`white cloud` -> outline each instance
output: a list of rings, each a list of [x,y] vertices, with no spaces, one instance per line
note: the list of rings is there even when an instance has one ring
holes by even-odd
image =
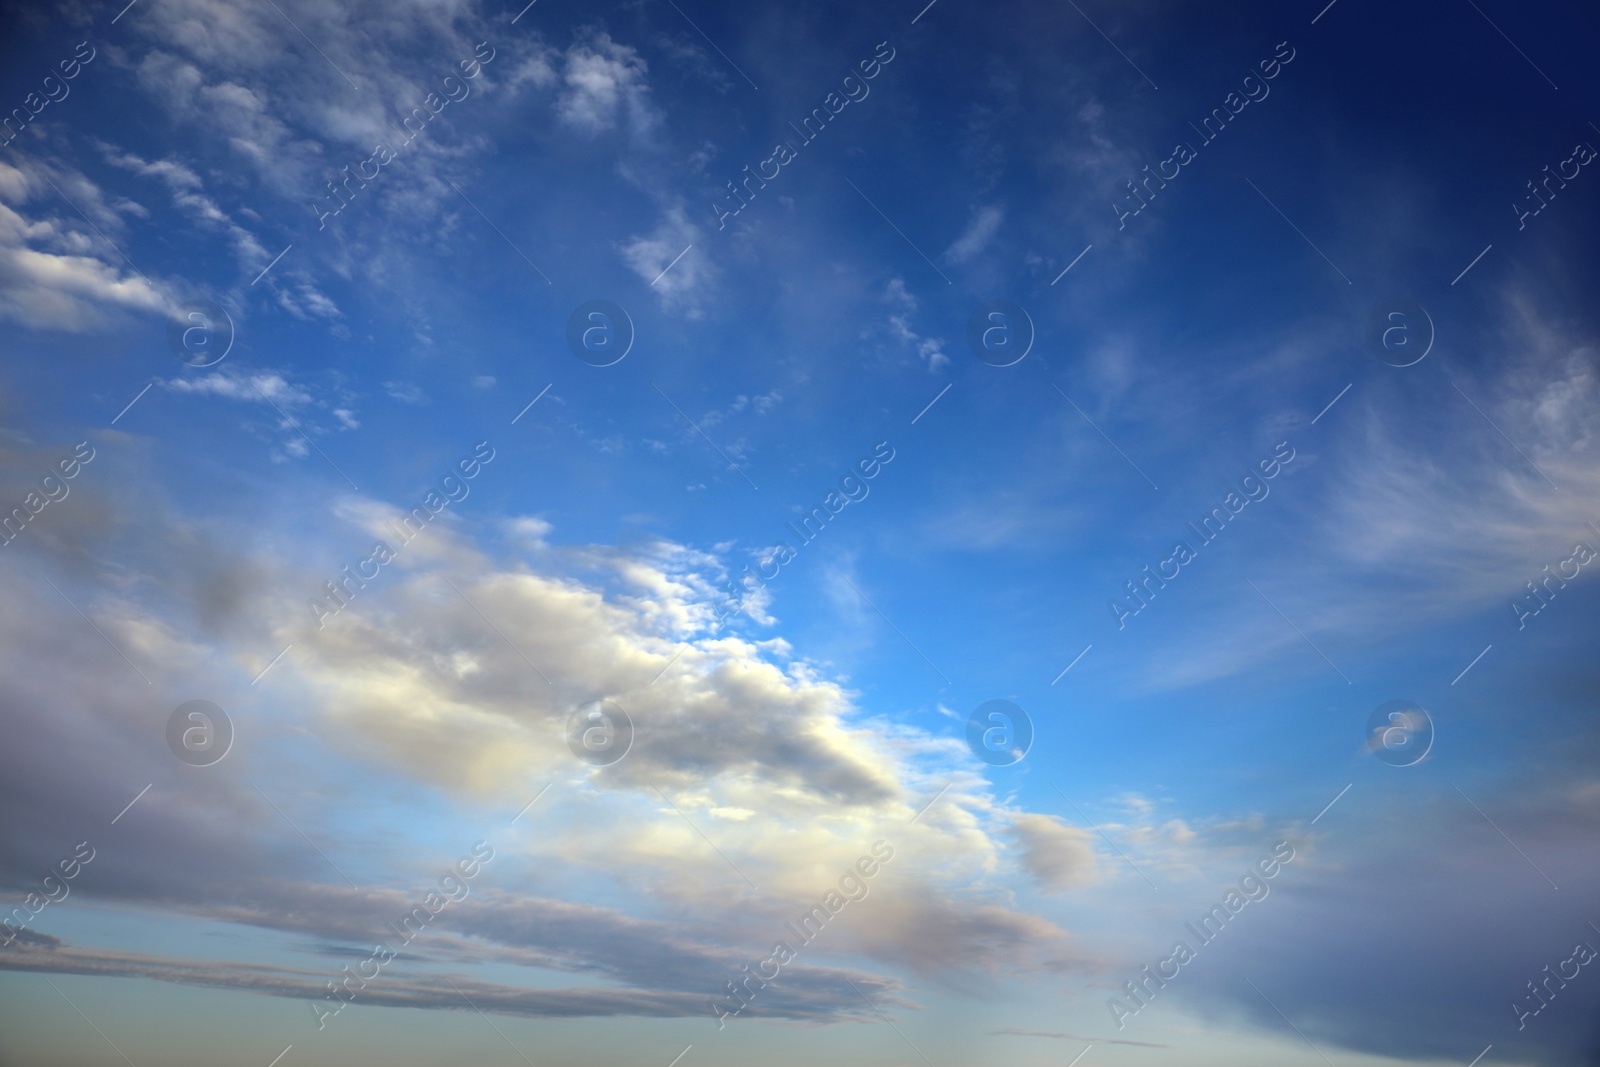
[[[995,235],[1004,219],[1004,209],[999,206],[985,206],[975,211],[966,229],[945,251],[944,258],[949,262],[959,264],[968,261],[983,251]]]
[[[950,362],[949,356],[943,351],[943,339],[920,336],[909,328],[907,317],[902,315],[895,315],[890,317],[890,325],[894,335],[898,339],[913,346],[918,357],[925,362],[930,373],[936,373]]]
[[[1050,893],[1092,891],[1099,870],[1109,893],[1136,875],[1095,855],[1092,837],[998,798],[947,719],[932,733],[862,709],[856,696],[781,641],[732,635],[714,619],[724,572],[712,556],[671,543],[557,546],[546,520],[519,516],[498,524],[513,542],[504,561],[490,556],[445,514],[409,544],[393,533],[396,508],[360,497],[341,498],[331,516],[305,508],[285,526],[195,542],[147,484],[118,476],[83,485],[89,503],[105,507],[94,486],[126,494],[126,506],[103,526],[123,539],[71,558],[142,578],[113,585],[95,578],[82,608],[155,682],[215,694],[254,739],[235,755],[312,838],[340,832],[344,812],[326,800],[329,776],[380,784],[385,804],[459,807],[464,824],[501,825],[548,783],[533,826],[496,836],[495,884],[474,889],[473,908],[448,910],[430,935],[440,958],[540,968],[559,977],[484,991],[496,1010],[533,1015],[696,1015],[725,975],[882,838],[894,851],[864,901],[841,914],[768,1002],[779,1016],[823,1020],[847,1011],[829,955],[851,959],[851,980],[876,994],[904,988],[891,972],[902,967],[926,976],[1077,971],[1099,966],[1056,921],[1021,910],[1009,887],[1025,869]],[[398,888],[349,890],[239,776],[187,777],[152,735],[147,695],[130,691],[128,666],[107,649],[94,661],[48,626],[81,626],[70,614],[36,607],[30,576],[5,570],[0,588],[20,608],[0,624],[0,695],[25,728],[0,762],[19,802],[69,826],[126,804],[122,781],[157,781],[129,842],[86,893],[312,939],[354,939],[409,898]],[[302,996],[307,977],[61,946],[61,966]],[[635,726],[634,748],[616,765],[596,770],[573,758],[565,734],[574,707],[603,696],[626,708]],[[381,536],[398,554],[320,631],[306,605],[331,572],[324,547],[340,559]],[[427,853],[399,819],[395,838],[361,844],[374,885],[406,885]],[[1141,865],[1150,853],[1203,851],[1178,822],[1147,819],[1119,839]],[[236,583],[221,619],[181,641],[170,601],[218,597],[219,575]],[[432,1008],[448,1003],[424,960],[386,1003]],[[59,751],[69,738],[88,787],[63,799],[39,751]],[[208,374],[192,390],[240,397],[239,381]],[[249,685],[277,649],[293,644],[262,691]],[[49,970],[48,952],[0,964]],[[159,875],[177,866],[197,874],[177,886]],[[158,611],[133,598],[160,589]]]
[[[702,316],[701,301],[717,275],[709,255],[703,247],[689,248],[700,236],[700,230],[689,221],[681,203],[675,203],[665,209],[662,219],[650,235],[633,237],[622,244],[620,250],[624,263],[658,293],[664,307],[670,310],[682,310],[690,319]]]
[[[265,403],[269,401],[282,405],[302,404],[310,401],[310,395],[304,388],[292,384],[280,374],[274,372],[247,374],[233,370],[223,370],[195,378],[173,378],[165,382],[166,387],[178,392],[202,395],[213,395],[229,399]]]
[[[17,168],[0,162],[0,238],[0,316],[28,326],[79,332],[102,328],[110,324],[112,311],[166,312],[171,304],[166,290],[134,272],[105,236],[74,221],[75,215],[33,219],[22,214],[22,206],[35,197],[56,196],[48,181],[71,185],[75,201],[109,225],[117,217],[104,207],[97,188],[79,175],[57,175],[51,180],[36,163]]]
[[[242,275],[255,277],[273,261],[274,255],[265,248],[254,234],[241,225],[204,192],[202,179],[189,167],[173,159],[148,161],[132,153],[122,152],[110,145],[102,144],[101,150],[113,165],[142,176],[157,179],[167,186],[175,206],[201,228],[223,235],[229,243]],[[338,318],[339,312],[333,301],[306,280],[303,272],[295,276],[287,265],[280,274],[266,278],[266,287],[273,291],[278,305],[299,319]],[[296,277],[289,282],[285,276]]]
[[[895,277],[887,284],[883,298],[884,302],[899,310],[889,318],[889,333],[894,339],[912,347],[918,357],[925,362],[930,373],[937,373],[950,363],[950,357],[944,352],[942,339],[922,336],[911,328],[910,315],[918,306],[915,297],[908,291],[902,278]]]
[[[1469,611],[1499,609],[1509,634],[1518,630],[1511,604],[1546,565],[1566,559],[1579,539],[1600,550],[1591,504],[1600,494],[1600,356],[1590,340],[1551,326],[1528,295],[1519,291],[1505,297],[1501,328],[1483,331],[1478,345],[1493,370],[1474,379],[1446,366],[1437,404],[1422,409],[1409,397],[1351,391],[1317,428],[1343,438],[1320,448],[1303,434],[1288,435],[1302,470],[1318,465],[1317,479],[1304,479],[1291,466],[1265,503],[1299,531],[1281,543],[1294,546],[1283,561],[1260,560],[1263,573],[1293,574],[1293,583],[1263,584],[1263,590],[1336,663],[1342,651],[1385,639],[1390,626],[1414,627]],[[1230,620],[1217,618],[1171,650],[1159,684],[1182,686],[1227,676],[1305,645],[1272,611],[1254,603]]]
[[[411,405],[419,405],[426,404],[428,399],[426,395],[416,384],[405,381],[385,381],[383,386],[388,395],[399,402]]]
[[[635,133],[646,133],[657,121],[646,80],[647,65],[634,48],[614,42],[605,32],[595,32],[574,43],[565,54],[562,73],[563,89],[556,102],[556,113],[563,122],[589,135],[594,135],[616,127],[624,118]]]
[[[903,278],[897,276],[890,279],[886,286],[883,299],[887,303],[905,312],[914,311],[918,306],[915,297],[908,291]]]

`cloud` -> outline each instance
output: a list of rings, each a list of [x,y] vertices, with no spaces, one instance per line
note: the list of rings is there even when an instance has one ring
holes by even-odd
[[[1571,955],[1575,942],[1600,943],[1581,908],[1560,902],[1593,900],[1600,889],[1600,872],[1585,858],[1600,827],[1600,794],[1594,792],[1593,741],[1584,741],[1572,767],[1467,788],[1494,821],[1493,826],[1449,785],[1431,797],[1393,808],[1393,797],[1374,798],[1389,817],[1364,824],[1358,841],[1326,825],[1278,882],[1247,928],[1208,963],[1214,980],[1172,989],[1203,1014],[1243,1017],[1254,1027],[1292,1037],[1285,1015],[1315,1044],[1411,1060],[1466,1062],[1491,1042],[1504,1061],[1545,1065],[1591,1063],[1600,1044],[1600,986],[1588,965],[1537,1015],[1520,1022],[1514,1004],[1536,1005],[1527,987]],[[1568,681],[1592,687],[1595,673],[1588,668]],[[1243,980],[1244,975],[1271,994],[1270,1007]]]
[[[1025,813],[1015,817],[1012,822],[1012,831],[1020,843],[1023,851],[1023,864],[1047,892],[1061,892],[1094,881],[1098,875],[1095,852],[1090,831],[1068,826],[1053,816]]]
[[[562,122],[590,136],[612,129],[624,120],[635,134],[646,134],[657,122],[646,78],[648,66],[634,48],[614,42],[606,32],[591,32],[569,47],[565,55],[561,77],[564,88],[556,101],[556,114]]]
[[[1087,948],[1055,919],[1021,911],[989,880],[1020,868],[1053,894],[1136,878],[1116,863],[1103,873],[1089,833],[997,800],[956,739],[874,717],[780,640],[754,641],[719,630],[712,609],[720,575],[714,558],[675,544],[557,546],[549,522],[526,516],[505,521],[519,536],[512,561],[500,562],[442,518],[319,632],[303,606],[322,575],[285,557],[307,541],[361,544],[398,515],[389,505],[347,496],[331,519],[308,512],[263,545],[215,535],[207,573],[252,573],[248,592],[212,615],[235,620],[186,638],[179,605],[210,594],[188,547],[169,532],[185,525],[124,464],[136,442],[120,434],[84,476],[63,508],[97,502],[115,541],[78,547],[63,555],[139,577],[85,596],[65,574],[56,578],[112,643],[163,686],[214,694],[251,726],[252,742],[201,780],[169,757],[143,686],[110,648],[83,643],[83,623],[20,569],[0,568],[0,590],[17,609],[0,622],[0,697],[22,727],[0,754],[0,816],[32,811],[0,845],[0,871],[23,872],[152,785],[72,890],[84,898],[268,930],[328,965],[266,965],[80,947],[39,935],[0,952],[0,968],[131,977],[310,999],[415,903],[436,849],[406,831],[380,842],[358,833],[371,787],[415,798],[417,810],[503,824],[546,784],[535,833],[500,832],[496,857],[461,908],[450,907],[407,950],[410,964],[363,990],[367,1004],[453,1009],[447,976],[486,1011],[526,1017],[702,1017],[723,983],[878,837],[895,848],[864,901],[850,906],[748,1013],[816,1022],[867,1017],[846,976],[878,1003],[908,1006],[899,968],[959,990],[1009,977],[1105,974],[1104,945]],[[1468,806],[1335,856],[1316,835],[1294,835],[1301,853],[1236,944],[1255,979],[1312,1038],[1373,1051],[1443,1054],[1443,1037],[1496,1009],[1575,935],[1558,909],[1525,909],[1518,898],[1536,879]],[[1600,892],[1570,859],[1596,831],[1600,785],[1587,773],[1558,791],[1548,780],[1515,806],[1468,787],[1529,856],[1573,894]],[[1231,870],[1240,842],[1261,837],[1260,820],[1169,819],[1146,797],[1103,800],[1132,814],[1134,826],[1100,820],[1141,866],[1155,858],[1174,883],[1185,859]],[[564,736],[571,707],[604,694],[628,710],[636,729],[633,752],[611,768],[591,769],[571,759]],[[1281,1031],[1282,1024],[1224,981],[1173,987],[1172,1000]],[[1473,996],[1414,988],[1405,961],[1456,959]],[[1495,933],[1462,940],[1452,931],[1480,925],[1483,899],[1509,901]],[[345,886],[283,817],[357,874],[366,888]],[[81,787],[62,792],[48,752],[71,751]],[[273,652],[293,640],[264,697],[248,683]],[[543,976],[530,984],[472,974],[477,966],[529,968]],[[1583,1035],[1554,1015],[1538,1022],[1557,1048]],[[1420,857],[1411,844],[1424,827],[1447,844]],[[91,476],[126,496],[124,508],[95,497]],[[1211,966],[1230,976],[1240,964],[1219,944]],[[1417,899],[1453,923],[1417,923]],[[274,809],[248,782],[271,782]],[[748,893],[730,862],[761,887]]]
[[[755,944],[765,947],[878,838],[896,850],[864,900],[839,917],[749,1014],[819,1021],[855,1017],[863,1011],[845,976],[881,1003],[904,1005],[894,967],[943,976],[1084,966],[1053,922],[1021,913],[981,879],[1000,862],[999,838],[1015,814],[995,802],[956,741],[874,718],[783,642],[731,635],[714,615],[724,574],[713,557],[672,543],[556,546],[548,522],[530,517],[506,520],[519,535],[512,561],[499,562],[456,528],[449,512],[408,543],[394,533],[395,507],[344,496],[329,515],[298,507],[292,527],[211,532],[216,557],[202,567],[173,535],[187,525],[139,475],[137,440],[119,434],[84,478],[100,477],[101,540],[64,551],[76,574],[61,574],[54,540],[34,538],[29,571],[0,567],[0,589],[17,610],[0,627],[0,698],[19,724],[19,743],[0,749],[0,816],[49,811],[0,843],[0,871],[22,872],[92,821],[103,823],[151,783],[72,891],[79,896],[277,931],[287,949],[370,944],[385,917],[408,911],[436,848],[405,832],[384,841],[350,833],[347,817],[371,802],[340,782],[383,782],[427,819],[446,810],[502,825],[546,784],[535,834],[500,832],[492,872],[409,949],[422,967],[371,985],[369,1003],[451,1008],[440,975],[487,963],[587,976],[588,984],[520,988],[453,978],[486,1010],[528,1015],[699,1016]],[[313,969],[180,959],[28,941],[0,954],[0,967],[131,976],[297,997],[316,996],[328,977]],[[250,727],[251,741],[201,781],[169,755],[145,688],[113,648],[83,643],[83,619],[38,598],[32,567],[46,568],[106,638],[161,687],[208,694]],[[325,545],[367,545],[374,536],[391,540],[397,556],[319,631],[306,601],[323,594]],[[573,708],[603,695],[628,710],[637,735],[621,763],[594,769],[573,758],[565,737]],[[204,629],[188,621],[217,573],[240,575],[249,588]],[[69,745],[86,786],[62,798],[43,754]],[[247,400],[249,380],[217,374],[190,382],[191,392]],[[361,881],[347,886],[293,827]],[[284,645],[265,692],[249,683]],[[286,399],[295,387],[285,380],[268,387]],[[828,962],[848,955],[860,970]],[[910,822],[936,793],[940,803]]]
[[[272,257],[254,235],[237,223],[210,198],[201,191],[203,184],[199,176],[191,169],[173,159],[147,161],[132,153],[121,152],[109,145],[101,145],[102,152],[113,165],[140,175],[157,179],[166,185],[176,206],[193,222],[205,228],[226,235],[242,269],[262,269]]]
[[[1150,1042],[1099,1037],[1089,1037],[1073,1033],[1035,1030],[1011,1027],[993,1029],[987,1032],[995,1036],[1013,1036],[1058,1039],[1087,1042],[1094,1045],[1121,1045],[1141,1047],[1167,1048],[1172,1046]]]
[[[380,971],[377,977],[355,988],[354,1002],[366,1005],[430,1010],[461,1010],[463,992],[479,1011],[529,1018],[637,1017],[652,1018],[713,1018],[707,1003],[718,990],[589,986],[533,989],[447,973],[419,976]],[[60,973],[102,977],[141,978],[198,987],[237,990],[323,1003],[329,983],[344,976],[337,966],[324,972],[264,964],[172,957],[136,951],[79,949],[52,937],[25,933],[9,948],[0,948],[0,969],[38,973]],[[842,1022],[872,1014],[846,982],[862,987],[875,1002],[904,1007],[910,1004],[896,993],[901,984],[866,972],[793,964],[784,970],[785,981],[749,1010],[751,1015],[821,1022]],[[474,944],[474,957],[498,958],[503,962],[532,962],[533,953],[518,961],[513,953],[484,952]],[[735,968],[731,955],[695,975],[705,979]],[[371,950],[352,950],[349,963],[364,961]],[[550,915],[546,918],[557,924],[573,916]],[[634,942],[632,949],[648,951],[649,946]]]
[[[514,92],[522,85],[527,84],[539,89],[546,89],[558,83],[560,76],[555,68],[559,64],[561,56],[559,51],[546,45],[535,36],[526,42],[528,52],[513,62],[510,74],[504,78],[505,88]]]
[[[865,949],[877,958],[906,965],[922,976],[953,985],[975,975],[992,979],[1002,971],[1041,970],[1055,972],[1091,967],[1092,961],[1071,954],[1065,944],[1068,933],[1046,918],[1017,912],[998,904],[958,901],[931,893],[913,892],[898,896],[896,908],[875,913],[870,927],[861,933]]]
[[[165,387],[177,392],[201,395],[212,395],[228,399],[252,402],[295,405],[308,403],[312,398],[304,388],[291,383],[277,372],[250,374],[230,369],[211,373],[195,378],[175,378],[164,381]]]
[[[357,430],[361,425],[352,399],[336,388],[331,398],[317,395],[309,385],[293,381],[280,371],[249,372],[225,366],[194,377],[186,375],[160,381],[163,388],[175,393],[198,397],[212,397],[265,407],[270,427],[249,423],[244,424],[256,435],[275,442],[271,455],[274,462],[308,458],[311,452],[310,438],[314,435]],[[317,418],[319,412],[331,417],[325,420]]]
[[[983,251],[995,235],[1004,219],[1004,209],[1000,206],[993,205],[983,207],[975,211],[965,230],[944,252],[944,258],[951,263],[965,263]]]
[[[325,695],[330,717],[414,773],[449,788],[480,792],[509,788],[537,769],[564,766],[571,755],[547,741],[564,730],[570,709],[602,693],[620,703],[652,739],[600,781],[654,798],[653,786],[694,788],[709,798],[706,779],[726,779],[714,788],[722,807],[750,807],[755,795],[778,783],[793,791],[790,804],[880,805],[900,795],[886,753],[874,753],[869,734],[842,721],[849,709],[844,693],[795,664],[787,668],[765,659],[762,647],[728,635],[710,636],[714,617],[696,591],[710,584],[678,570],[695,557],[660,544],[645,559],[590,549],[583,563],[610,572],[615,595],[524,569],[496,570],[463,545],[443,545],[452,574],[415,574],[389,590],[385,604],[339,616],[321,641],[310,641],[298,666]],[[513,639],[514,647],[483,628],[480,610]],[[447,576],[466,597],[466,602],[442,580]],[[372,523],[373,535],[393,532]],[[655,681],[671,661],[674,670]]]
[[[1600,350],[1546,313],[1526,290],[1514,287],[1493,311],[1494,323],[1481,331],[1471,354],[1480,362],[1439,369],[1437,402],[1422,406],[1409,394],[1352,390],[1317,428],[1341,426],[1339,441],[1320,445],[1303,431],[1278,430],[1298,454],[1265,503],[1296,535],[1261,547],[1262,573],[1295,574],[1292,588],[1262,582],[1263,592],[1337,663],[1342,651],[1469,612],[1500,611],[1509,633],[1518,630],[1514,601],[1531,596],[1526,584],[1571,555],[1578,540],[1600,549],[1590,502],[1600,496]],[[1260,602],[1214,619],[1170,648],[1163,672],[1148,684],[1177,688],[1223,678],[1304,647],[1303,639]]]
[[[385,381],[383,386],[388,395],[399,402],[410,405],[422,405],[428,402],[427,396],[415,383],[404,381]]]
[[[245,10],[212,0],[173,0],[129,28],[126,66],[135,87],[177,128],[225,131],[225,136],[189,141],[185,158],[155,159],[107,148],[114,164],[168,184],[176,204],[202,227],[226,236],[241,267],[241,286],[247,286],[292,239],[253,237],[240,218],[261,219],[248,209],[225,210],[199,188],[198,177],[218,171],[248,175],[250,205],[276,201],[267,218],[324,218],[331,187],[374,154],[374,145],[397,143],[395,129],[433,94],[452,94],[448,111],[397,151],[397,160],[370,182],[352,179],[358,195],[314,245],[303,240],[260,283],[282,309],[303,320],[340,318],[340,311],[312,273],[315,256],[341,276],[360,272],[394,290],[418,253],[414,238],[398,239],[397,232],[414,234],[419,221],[444,215],[461,201],[448,179],[462,180],[461,168],[490,144],[479,123],[458,121],[458,116],[509,107],[525,94],[545,91],[558,80],[552,62],[562,58],[523,23],[513,43],[471,3],[403,4],[384,9],[381,18],[365,19],[350,10],[306,8],[291,26],[271,5]],[[647,114],[625,50],[602,36],[586,40],[577,53],[621,63],[627,76],[618,96],[624,109]],[[502,45],[472,78],[463,80],[457,62],[472,59],[481,41]],[[573,68],[573,76],[596,93],[600,87]],[[605,110],[596,98],[584,113],[598,116]],[[561,121],[548,109],[543,120],[552,127]],[[319,41],[320,55],[298,30]],[[448,75],[458,90],[443,86]]]
[[[663,306],[671,310],[681,310],[690,318],[700,318],[703,314],[701,303],[716,274],[710,256],[702,249],[690,248],[700,237],[700,229],[689,221],[682,203],[675,203],[665,208],[661,220],[649,236],[634,236],[621,244],[620,250],[624,263],[659,294]]]
[[[37,162],[14,167],[0,161],[0,253],[0,316],[33,328],[86,332],[110,326],[115,312],[165,313],[171,305],[166,290],[137,274],[102,234],[65,216],[28,218],[21,207],[36,198],[57,195],[49,176]],[[79,198],[83,196],[85,186],[94,191],[89,210],[103,219],[111,213],[95,207],[100,201],[97,188],[76,174]],[[69,178],[57,173],[58,186]]]
[[[936,373],[950,362],[950,358],[943,350],[943,339],[919,336],[910,326],[910,313],[917,309],[917,300],[907,289],[902,278],[896,277],[890,280],[885,289],[883,301],[900,311],[890,316],[889,329],[891,337],[914,348],[918,357],[925,361],[930,373]]]
[[[751,397],[743,394],[737,395],[725,409],[713,409],[702,414],[697,423],[703,430],[720,424],[749,409],[759,416],[767,415],[783,401],[783,394],[777,390]]]

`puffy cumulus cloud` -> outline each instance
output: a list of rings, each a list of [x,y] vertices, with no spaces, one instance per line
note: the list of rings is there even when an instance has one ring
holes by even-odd
[[[308,652],[298,667],[325,696],[327,715],[406,766],[409,772],[449,788],[504,793],[535,775],[571,772],[571,757],[563,739],[568,715],[579,704],[605,696],[618,702],[632,717],[639,735],[628,758],[600,780],[607,788],[628,787],[655,799],[647,783],[683,789],[725,775],[730,794],[789,791],[824,805],[876,806],[901,797],[893,767],[865,729],[848,725],[849,701],[844,691],[798,663],[772,661],[786,646],[715,632],[704,580],[673,572],[689,561],[674,546],[656,545],[651,559],[591,548],[549,557],[561,575],[526,568],[497,569],[467,544],[446,535],[435,539],[437,574],[396,541],[400,575],[382,601],[331,618],[311,640],[312,613],[301,608]],[[571,568],[600,569],[595,586],[570,577]],[[362,521],[374,536],[395,533],[369,514]],[[736,796],[722,806],[748,806]]]
[[[1056,817],[1031,813],[1021,813],[1012,819],[1011,830],[1021,846],[1023,864],[1046,892],[1060,892],[1094,881],[1098,875],[1096,856],[1091,831],[1068,826]]]
[[[541,861],[617,883],[758,942],[776,934],[856,861],[872,840],[885,839],[898,853],[873,885],[884,905],[868,919],[860,908],[831,928],[828,947],[933,972],[1078,964],[1054,923],[1018,913],[980,882],[1005,863],[997,841],[1013,814],[990,798],[985,780],[959,769],[968,759],[959,742],[861,715],[848,693],[777,641],[758,641],[720,630],[702,593],[712,582],[689,572],[711,561],[667,543],[628,552],[600,547],[557,549],[545,544],[533,562],[501,568],[453,530],[429,532],[429,556],[408,558],[410,547],[397,547],[396,574],[381,597],[353,603],[316,633],[307,622],[278,635],[297,649],[292,667],[315,696],[321,735],[352,757],[374,762],[478,804],[532,795],[540,782],[567,782],[584,796],[580,829],[542,833],[535,850]],[[604,697],[623,707],[633,723],[632,749],[614,766],[589,771],[568,749],[567,724],[576,706]],[[384,509],[360,504],[349,515],[376,536],[384,530]],[[949,787],[933,811],[911,820],[943,784]],[[722,904],[738,898],[740,915],[731,919]]]
[[[14,734],[0,752],[0,815],[24,827],[0,841],[0,881],[11,887],[153,783],[128,816],[96,840],[95,878],[76,882],[74,895],[276,931],[301,950],[367,943],[414,904],[443,845],[416,824],[431,821],[452,841],[487,823],[499,856],[474,885],[472,908],[446,909],[415,948],[425,972],[373,985],[369,1002],[445,1008],[435,986],[438,969],[496,963],[582,976],[575,984],[537,982],[538,991],[482,984],[486,1010],[532,1015],[699,1015],[756,945],[765,950],[880,839],[894,850],[862,898],[836,917],[752,1013],[825,1022],[863,1011],[846,977],[881,1004],[901,1004],[898,968],[945,976],[1088,966],[1053,922],[1023,913],[986,880],[1011,862],[999,842],[1018,814],[996,799],[959,741],[863,712],[851,694],[782,642],[731,632],[714,611],[723,574],[716,558],[681,545],[557,546],[544,520],[508,519],[518,559],[500,563],[443,514],[408,544],[393,534],[394,507],[350,496],[325,515],[299,508],[292,529],[213,531],[217,552],[201,572],[179,531],[191,528],[140,471],[138,442],[121,434],[77,481],[106,486],[104,540],[68,546],[33,538],[26,568],[0,559],[0,591],[15,608],[0,621],[0,691]],[[312,972],[26,941],[0,954],[0,967],[130,976],[307,997],[327,979]],[[203,777],[171,757],[162,732],[172,706],[201,693],[225,706],[249,739]],[[632,751],[614,767],[592,768],[571,755],[565,731],[573,707],[602,696],[625,707],[637,727]],[[370,537],[390,539],[397,556],[319,631],[305,599],[322,591],[324,542],[338,558]],[[226,604],[201,605],[215,572],[242,576],[243,590]],[[104,640],[32,573],[42,567],[103,634]],[[62,794],[54,753],[70,752],[80,784]],[[352,828],[380,812],[401,830],[378,839]],[[284,645],[293,647],[258,687],[251,681]],[[549,786],[515,831],[505,821]],[[358,881],[348,886],[322,855]],[[60,509],[82,505],[78,487]]]
[[[71,188],[76,202],[104,225],[114,225],[119,218],[104,205],[97,188],[79,175],[58,173],[53,177],[37,163],[27,162],[15,167],[0,161],[0,316],[32,327],[82,332],[110,325],[116,312],[164,313],[171,305],[166,290],[134,271],[102,233],[64,214],[31,218],[24,214],[25,206],[38,199],[35,214],[43,208],[43,197],[56,197],[63,184]]]
[[[607,33],[597,31],[586,34],[568,48],[563,59],[561,78],[563,87],[556,102],[556,112],[561,121],[586,134],[593,135],[615,128],[624,120],[635,137],[647,134],[658,121],[646,79],[649,67],[634,48],[613,41]]]
[[[1002,206],[991,205],[977,208],[963,233],[945,251],[944,258],[951,263],[964,263],[978,255],[986,248],[997,232],[1004,219],[1005,212]]]

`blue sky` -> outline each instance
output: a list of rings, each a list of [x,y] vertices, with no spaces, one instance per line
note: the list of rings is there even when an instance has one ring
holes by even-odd
[[[451,1055],[498,1063],[1160,1064],[1596,1063],[1600,982],[1574,945],[1600,946],[1594,553],[1600,552],[1596,343],[1594,14],[1576,4],[1399,10],[1369,4],[873,5],[302,3],[145,0],[18,7],[5,14],[0,163],[0,490],[4,497],[0,889],[20,928],[0,950],[0,1063],[383,1063]],[[359,964],[480,840],[495,856],[319,1030],[328,982]],[[735,1018],[713,1008],[881,840],[894,854]],[[991,699],[1024,708],[1034,741],[1019,763],[993,767],[967,748],[967,717]],[[604,699],[632,719],[632,748],[598,767],[568,744],[574,713]],[[232,746],[207,766],[168,747],[169,719],[192,699],[223,708]],[[569,348],[569,319],[594,300],[624,309],[633,343],[608,367]],[[1433,744],[1415,763],[1367,734],[1375,708],[1399,699],[1426,710]],[[1022,309],[1027,354],[1012,364],[968,343],[992,301]],[[1183,941],[1198,952],[1142,1004],[1123,988]],[[169,337],[203,306],[213,355],[183,360]],[[1294,855],[1239,907],[1224,898],[1285,841]],[[326,592],[347,566],[367,576],[335,613]],[[84,841],[95,853],[67,882],[46,873]],[[1188,932],[1216,904],[1230,917],[1213,944]],[[1192,529],[1217,508],[1227,525],[1209,542]],[[431,517],[414,539],[395,532],[414,507]]]

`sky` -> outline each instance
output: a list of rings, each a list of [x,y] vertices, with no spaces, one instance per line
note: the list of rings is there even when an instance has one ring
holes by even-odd
[[[1600,343],[1598,17],[1587,5],[1164,2],[828,3],[195,0],[7,4],[0,45],[0,1066],[395,1064],[936,1067],[1600,1065],[1600,659]]]

